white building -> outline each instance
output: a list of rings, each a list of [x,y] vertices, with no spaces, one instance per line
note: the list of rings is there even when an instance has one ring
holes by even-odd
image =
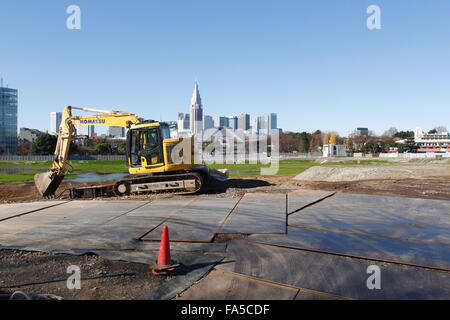
[[[262,117],[260,116],[256,116],[253,118],[252,131],[255,133],[259,133],[261,129],[262,119]]]
[[[190,109],[190,129],[191,133],[196,134],[200,133],[203,129],[203,111],[201,99],[198,86],[198,84],[196,81],[195,85],[191,100]]]
[[[76,135],[79,136],[83,136],[92,137],[95,132],[95,126],[93,125],[77,125],[75,126],[76,130]]]
[[[236,116],[231,116],[227,117],[228,119],[228,128],[233,130],[237,130],[238,128],[238,117]]]
[[[60,112],[51,112],[50,115],[50,128],[49,133],[54,135],[57,134],[58,134],[61,123],[62,117],[62,113]]]
[[[186,132],[186,133],[190,131],[190,115],[186,113],[179,113],[178,115],[177,124],[177,128],[180,133],[182,132],[182,133]]]
[[[262,116],[255,116],[253,119],[253,123],[252,130],[253,132],[266,135],[270,135],[275,133],[279,133],[280,129],[277,128],[277,114],[275,113],[266,113]]]
[[[125,129],[124,127],[116,126],[109,126],[108,129],[108,135],[109,137],[120,138],[125,137]]]
[[[345,145],[327,144],[328,145],[323,145],[322,151],[323,153],[323,157],[346,157],[347,155],[347,151]]]
[[[250,115],[245,113],[243,113],[238,116],[238,129],[245,131],[249,130],[250,128]]]
[[[24,128],[20,128],[19,135],[19,139],[21,140],[25,140],[31,142],[32,142],[40,135],[44,133],[36,129]]]
[[[414,135],[415,143],[417,147],[417,152],[432,152],[437,153],[446,152],[450,152],[450,134],[447,132],[443,132],[434,134],[424,133],[421,128],[416,128],[414,131]]]

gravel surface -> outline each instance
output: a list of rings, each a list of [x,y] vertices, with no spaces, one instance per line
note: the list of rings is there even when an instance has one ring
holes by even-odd
[[[90,254],[81,256],[12,250],[0,250],[0,295],[10,294],[16,291],[22,291],[28,294],[51,294],[62,297],[64,299],[88,300],[107,299],[136,299],[153,287],[158,286],[165,281],[165,277],[153,276],[148,265],[135,263],[107,260],[99,256]],[[71,265],[79,266],[81,271],[81,289],[68,290],[66,281],[71,274],[67,272],[67,268]]]
[[[413,179],[425,178],[433,176],[443,176],[450,177],[450,165],[423,165],[419,166],[415,165],[405,165],[401,166],[395,165],[383,166],[377,165],[379,166],[359,167],[344,167],[340,166],[326,167],[312,167],[295,177],[294,180],[311,181],[324,181],[328,182],[349,181],[355,181],[371,179],[397,179],[406,178]]]

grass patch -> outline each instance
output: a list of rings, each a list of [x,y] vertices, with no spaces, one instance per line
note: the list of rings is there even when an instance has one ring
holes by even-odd
[[[13,174],[3,173],[0,172],[0,183],[19,182],[33,181],[35,173],[41,173],[44,171],[33,171],[33,169],[38,169],[42,170],[51,168],[52,161],[6,161],[4,162],[0,162],[0,168],[21,168],[24,170]],[[75,160],[73,161],[69,161],[69,165],[67,169],[67,174],[79,174],[85,172],[110,173],[128,173],[128,170],[125,164],[125,161],[119,160]],[[74,179],[74,176],[70,177],[68,176],[64,179]]]
[[[298,174],[314,166],[357,166],[380,165],[386,165],[391,163],[387,160],[383,160],[372,159],[368,160],[358,160],[330,161],[322,163],[311,160],[280,160],[279,167],[277,175],[291,175]],[[67,173],[75,175],[86,172],[109,173],[128,173],[128,169],[124,160],[75,160],[70,161]],[[0,167],[18,167],[25,170],[14,174],[0,173],[0,183],[32,181],[35,174],[43,171],[35,171],[32,169],[50,169],[51,165],[51,161],[15,161],[5,162],[0,162]],[[225,168],[235,176],[259,176],[261,168],[269,168],[271,165],[255,164],[208,164],[210,168],[220,169]]]
[[[28,171],[26,172],[21,172],[13,174],[10,174],[0,173],[0,183],[20,182],[22,182],[33,181],[35,173],[41,173],[38,171],[34,172]]]
[[[4,162],[0,162],[0,167],[23,167],[42,168],[47,168],[51,166],[52,161],[2,161]]]
[[[241,175],[256,176],[260,175],[261,168],[267,168],[271,167],[270,165],[256,164],[209,164],[208,166],[211,168],[218,169],[227,168],[229,172],[233,175]],[[295,161],[291,160],[283,160],[279,162],[279,166],[277,175],[298,174],[310,168],[310,167],[320,165],[320,163],[309,160],[299,160]],[[258,171],[256,172],[248,172],[250,171]]]

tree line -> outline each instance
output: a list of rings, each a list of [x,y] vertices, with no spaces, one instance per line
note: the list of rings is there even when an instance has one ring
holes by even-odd
[[[377,136],[374,132],[369,131],[367,135],[359,135],[351,134],[347,137],[341,137],[334,131],[325,131],[317,130],[311,133],[307,132],[284,132],[279,134],[280,152],[285,153],[291,153],[296,152],[300,153],[321,152],[323,145],[330,144],[344,144],[349,152],[375,153],[386,152],[392,147],[398,148],[399,152],[414,151],[414,131],[399,131],[395,128],[390,128],[384,132],[381,136]],[[71,143],[71,154],[76,155],[123,155],[126,151],[126,145],[125,141],[109,140],[99,137],[79,139]],[[56,147],[57,136],[46,134],[41,134],[32,143],[26,140],[19,141],[17,155],[49,155],[53,154]],[[447,132],[446,127],[440,126],[428,131],[429,134]],[[2,152],[0,145],[0,155]],[[400,139],[402,143],[398,143]]]
[[[126,151],[126,144],[124,141],[110,140],[103,138],[96,138],[77,139],[76,141],[72,141],[70,149],[70,155],[124,155]],[[57,142],[57,136],[48,134],[40,134],[32,143],[26,140],[24,140],[19,142],[17,154],[20,155],[49,155],[54,154]]]
[[[407,152],[414,151],[414,131],[399,131],[395,128],[389,128],[380,137],[370,130],[367,135],[360,135],[353,133],[346,137],[341,137],[335,132],[325,132],[318,130],[311,133],[305,132],[286,132],[280,133],[280,152],[285,153],[300,152],[298,153],[321,152],[323,145],[330,144],[338,144],[345,145],[348,151],[352,153],[364,153],[368,154],[372,153],[388,152],[390,148],[394,147],[398,149],[398,152]],[[436,133],[448,132],[444,126],[440,126],[427,132],[431,134]]]

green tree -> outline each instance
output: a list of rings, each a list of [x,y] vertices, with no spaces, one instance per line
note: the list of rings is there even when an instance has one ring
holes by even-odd
[[[410,144],[397,144],[399,154],[400,153],[402,153],[411,151],[412,147],[412,145]]]
[[[309,151],[310,139],[311,135],[310,134],[306,132],[303,132],[299,134],[300,140],[299,152],[304,153],[308,153]]]
[[[121,155],[125,155],[126,153],[126,143],[124,142],[120,143],[119,142],[118,149],[118,154]]]
[[[380,148],[378,143],[373,141],[368,141],[370,142],[365,143],[363,147],[361,149],[362,152],[367,154],[371,154],[378,153],[380,150]]]
[[[112,153],[112,149],[110,144],[104,142],[96,144],[95,153],[101,155],[107,155]]]
[[[49,155],[54,154],[56,147],[57,140],[57,136],[52,135],[48,134],[44,134],[40,135],[33,141],[31,151],[33,155]]]
[[[400,131],[393,135],[394,138],[407,139],[414,139],[414,132],[412,131]]]

